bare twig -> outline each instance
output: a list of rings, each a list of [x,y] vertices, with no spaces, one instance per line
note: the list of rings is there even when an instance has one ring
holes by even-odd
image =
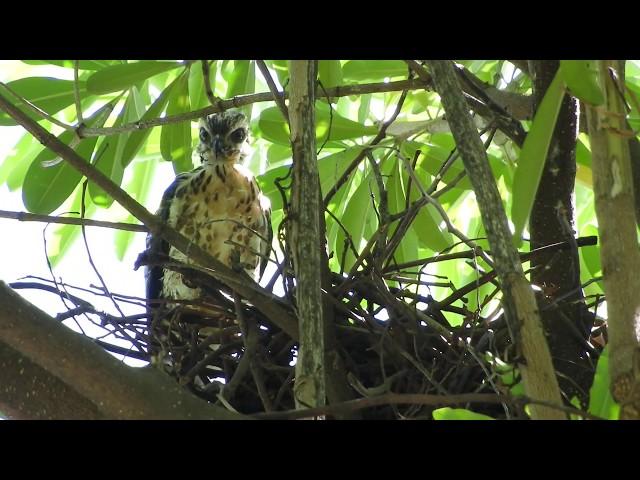
[[[282,113],[285,120],[289,124],[289,116],[288,109],[284,101],[285,96],[285,92],[279,92],[275,83],[270,73],[266,64],[263,60],[256,60],[257,65],[259,68],[273,96],[275,102],[278,107]]]

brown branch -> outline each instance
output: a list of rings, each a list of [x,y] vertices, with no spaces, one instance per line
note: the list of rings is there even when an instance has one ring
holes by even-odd
[[[287,123],[289,123],[289,112],[284,100],[285,92],[278,92],[277,86],[275,84],[266,64],[263,60],[257,60],[256,62],[274,98],[276,104],[282,113],[284,118]]]
[[[83,405],[94,404],[100,416],[116,419],[189,419],[235,419],[241,417],[206,403],[185,391],[170,378],[154,368],[132,368],[123,364],[91,340],[68,329],[25,300],[4,283],[0,281],[0,345],[13,349],[22,361],[4,363],[2,373],[15,377],[22,376],[21,365],[27,360],[38,367],[42,375],[51,381],[56,378],[82,398]],[[31,390],[36,392],[31,401],[38,402],[41,395],[50,395],[44,384],[36,383]],[[0,393],[0,402],[4,403],[16,394],[1,388]],[[34,404],[19,406],[19,411],[29,414]],[[70,412],[66,418],[85,418],[86,414]],[[69,401],[77,397],[73,395],[69,397],[59,397]]]
[[[274,95],[269,92],[238,96],[225,100],[218,100],[215,105],[181,114],[124,124],[118,127],[98,128],[82,128],[81,137],[105,136],[118,134],[146,129],[158,126],[198,119],[211,114],[260,102],[275,101]],[[422,80],[408,80],[383,83],[349,85],[327,88],[325,93],[321,88],[316,94],[316,98],[331,97],[338,97],[409,90],[418,90],[430,88]],[[286,93],[281,98],[288,99],[290,94]],[[66,126],[69,130],[74,127]]]
[[[525,277],[517,252],[513,246],[506,214],[484,148],[471,118],[459,84],[455,67],[450,61],[433,60],[428,63],[447,115],[452,132],[476,195],[482,219],[492,251],[496,269],[503,289],[503,304],[510,332],[526,363],[519,364],[525,390],[530,397],[562,405],[561,395],[541,323],[533,291]],[[556,410],[545,406],[532,405],[531,410],[533,419],[562,419],[567,418]]]
[[[388,393],[378,396],[362,398],[331,405],[301,410],[292,410],[270,413],[261,413],[253,415],[253,418],[274,420],[279,419],[292,419],[310,418],[327,415],[334,415],[340,413],[346,413],[376,406],[408,404],[436,406],[451,405],[463,405],[469,403],[478,403],[497,404],[505,402],[508,398],[495,394],[469,394],[447,395],[409,394]]]
[[[128,223],[116,222],[100,221],[88,219],[65,217],[43,215],[24,212],[20,212],[0,210],[0,218],[5,218],[14,219],[23,222],[31,221],[82,226],[91,226],[138,232],[148,233],[148,228],[143,225]]]

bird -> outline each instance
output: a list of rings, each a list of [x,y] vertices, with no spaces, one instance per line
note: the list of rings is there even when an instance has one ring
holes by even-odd
[[[194,151],[194,160],[201,163],[195,170],[178,174],[163,195],[156,215],[166,224],[174,228],[222,263],[232,268],[246,271],[255,281],[261,279],[267,264],[273,236],[271,224],[271,212],[269,199],[262,192],[252,172],[241,163],[246,158],[249,141],[249,126],[246,116],[238,110],[227,110],[221,113],[212,114],[199,120],[199,142]],[[200,300],[207,294],[181,273],[165,268],[161,265],[146,266],[146,294],[151,313],[175,304],[155,305],[151,300]],[[188,257],[157,235],[148,234],[146,255],[165,255],[182,263],[195,264]],[[168,342],[167,323],[165,318],[162,338],[155,338],[156,343]],[[150,324],[150,337],[154,337]]]

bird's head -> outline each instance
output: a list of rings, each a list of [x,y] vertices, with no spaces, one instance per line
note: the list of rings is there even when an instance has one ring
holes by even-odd
[[[248,142],[248,124],[246,116],[241,112],[234,110],[229,110],[224,112],[216,114],[200,119],[199,124],[199,143],[196,150],[203,163],[225,162],[234,163],[241,161],[246,155],[245,148]]]

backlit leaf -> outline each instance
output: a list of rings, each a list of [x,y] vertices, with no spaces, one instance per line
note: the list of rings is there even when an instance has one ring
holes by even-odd
[[[595,60],[561,60],[559,71],[567,87],[572,94],[581,100],[595,106],[604,104],[604,96],[599,81],[598,67]]]
[[[432,412],[434,420],[495,420],[491,417],[483,414],[481,414],[468,410],[464,409],[456,409],[448,407],[437,409]]]
[[[564,86],[562,77],[556,74],[547,91],[538,109],[521,151],[513,181],[513,200],[511,212],[511,219],[515,226],[514,243],[519,247],[522,242],[522,235],[532,208],[546,159],[548,150],[551,140],[564,93]]]
[[[163,72],[183,66],[183,64],[177,62],[157,61],[140,61],[140,62],[116,65],[110,66],[98,71],[89,77],[87,81],[87,90],[91,93],[97,95],[124,90],[135,84],[143,81],[148,78]]]

